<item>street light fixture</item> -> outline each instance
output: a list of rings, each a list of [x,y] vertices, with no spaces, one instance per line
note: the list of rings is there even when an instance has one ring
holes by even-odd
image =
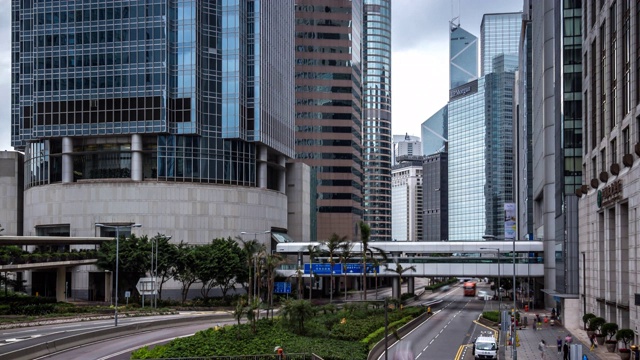
[[[496,250],[497,254],[498,266],[498,284],[497,288],[499,301],[499,309],[501,309],[501,284],[500,265],[500,248],[493,248],[481,247],[480,250]]]
[[[115,299],[114,322],[114,326],[118,326],[118,286],[119,264],[119,229],[122,227],[128,227],[132,228],[136,227],[140,227],[143,225],[135,223],[128,225],[108,225],[100,223],[95,223],[95,226],[103,228],[114,228],[116,231],[116,264],[115,277],[116,275],[115,284]]]

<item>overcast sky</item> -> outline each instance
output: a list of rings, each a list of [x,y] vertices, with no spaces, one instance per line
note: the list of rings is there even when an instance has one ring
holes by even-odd
[[[522,1],[516,0],[392,0],[392,98],[393,134],[407,134],[420,136],[420,124],[445,105],[448,98],[448,23],[451,18],[459,15],[461,27],[479,37],[482,14],[492,13],[522,11]],[[0,150],[11,150],[10,143],[10,66],[11,62],[10,49],[11,37],[10,30],[11,0],[0,0]]]

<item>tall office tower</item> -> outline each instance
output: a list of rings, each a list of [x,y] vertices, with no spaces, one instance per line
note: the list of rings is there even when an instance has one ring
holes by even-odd
[[[582,50],[584,135],[581,147],[584,153],[582,166],[585,184],[577,193],[581,196],[579,203],[579,248],[582,267],[579,272],[581,279],[579,292],[585,299],[577,310],[581,313],[588,311],[618,324],[620,328],[640,328],[640,316],[637,305],[638,281],[640,271],[637,265],[640,261],[637,249],[640,245],[640,226],[637,206],[640,196],[638,181],[640,173],[640,54],[638,50],[640,42],[640,4],[636,1],[608,1],[582,2],[583,36],[584,46]]]
[[[392,144],[391,133],[391,0],[364,0],[363,45],[363,71],[362,83],[363,87],[362,142],[364,180],[363,185],[363,200],[364,214],[363,219],[371,228],[370,241],[391,241],[391,169],[392,159],[391,148]]]
[[[423,241],[423,217],[422,186],[423,180],[422,165],[424,158],[421,156],[410,156],[406,155],[398,158],[399,164],[392,167],[392,235],[393,241]]]
[[[423,192],[423,241],[448,241],[449,237],[448,220],[448,153],[444,151],[425,156],[423,164],[423,184],[422,188]]]
[[[448,148],[448,189],[449,241],[480,241],[485,234],[486,216],[486,203],[485,188],[487,176],[487,155],[485,151],[487,144],[487,138],[485,86],[485,77],[480,78],[450,91],[448,126],[449,137]],[[464,89],[464,92],[456,92],[457,89]]]
[[[88,0],[72,2],[14,1],[12,11],[14,75],[12,91],[12,146],[25,152],[24,235],[61,234],[83,236],[114,233],[114,226],[123,226],[123,233],[133,221],[143,225],[145,234],[163,233],[190,243],[205,243],[216,237],[238,236],[241,231],[256,232],[287,230],[287,199],[285,195],[285,168],[287,159],[294,155],[294,74],[293,69],[294,1],[278,1],[263,7],[259,1],[132,0],[127,2]],[[110,226],[97,228],[95,222]]]
[[[507,55],[511,54],[516,56],[518,53],[520,31],[522,24],[522,12],[512,13],[486,14],[483,17],[480,31],[481,35],[480,39],[481,45],[481,77],[493,71],[493,60],[495,56],[503,54]]]
[[[477,79],[478,77],[478,38],[460,27],[460,25],[450,21],[450,55],[449,59],[450,65],[450,89],[452,89]]]
[[[422,155],[422,147],[420,137],[406,134],[404,135],[393,135],[393,161],[395,166],[398,163],[397,158],[400,156],[418,156]]]
[[[353,239],[359,239],[357,222],[363,217],[363,167],[361,141],[362,136],[361,83],[362,61],[361,57],[362,11],[362,2],[345,0],[301,0],[296,3],[295,67],[296,159],[310,165],[317,175],[317,237],[319,241],[325,240],[333,233]]]
[[[532,63],[533,59],[532,42],[532,29],[531,14],[532,0],[525,0],[523,6],[523,22],[520,37],[520,49],[518,71],[516,75],[516,85],[514,91],[514,104],[516,111],[514,121],[514,148],[516,152],[514,156],[515,165],[514,176],[515,187],[514,198],[517,209],[517,240],[533,239],[533,176],[532,117]]]
[[[449,241],[477,241],[487,234],[501,240],[506,238],[504,220],[505,204],[513,202],[513,91],[518,59],[518,49],[505,48],[506,53],[501,53],[499,45],[491,46],[482,44],[484,49],[491,49],[491,70],[479,79],[450,90],[450,100],[448,108],[448,141]],[[492,44],[501,44],[493,38],[508,38],[512,36],[511,32],[519,33],[521,28],[512,25],[508,20],[503,23],[510,26],[497,27],[489,26],[502,17],[509,20],[515,14],[490,14],[483,18],[482,40]]]
[[[561,314],[578,326],[580,319],[579,302],[579,281],[578,216],[576,190],[581,187],[582,131],[582,41],[580,4],[575,2],[543,3],[528,1],[525,5],[525,13],[521,37],[521,66],[517,105],[520,110],[516,124],[518,148],[524,153],[519,156],[516,176],[518,183],[519,230],[518,239],[531,238],[544,241],[546,253],[563,254],[547,259],[545,265],[545,275],[544,284],[537,284],[547,291],[546,305],[573,311]],[[545,84],[562,84],[551,87]]]
[[[429,155],[445,151],[448,140],[448,105],[445,105],[439,110],[421,124],[422,154]]]

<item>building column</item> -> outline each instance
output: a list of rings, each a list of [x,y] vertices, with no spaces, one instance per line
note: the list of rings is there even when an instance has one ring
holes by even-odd
[[[267,148],[264,146],[258,146],[257,150],[258,152],[257,161],[258,159],[257,166],[257,180],[258,184],[257,184],[259,188],[267,188]]]
[[[281,193],[285,193],[286,189],[286,159],[283,155],[279,155],[278,158],[278,163],[279,167],[278,172],[278,189]]]
[[[66,301],[66,292],[65,294],[66,286],[66,267],[62,266],[57,268],[56,287],[56,299],[58,302],[62,302]]]
[[[407,283],[408,287],[407,292],[410,293],[414,293],[415,295],[415,277],[411,276],[407,278]]]
[[[131,137],[131,149],[132,153],[131,168],[131,179],[134,181],[141,181],[143,180],[142,176],[143,172],[142,170],[143,166],[142,145],[142,136],[139,134],[133,134]]]
[[[73,141],[71,137],[63,137],[62,140],[62,183],[73,183],[73,161],[72,157],[73,149]]]
[[[392,279],[392,298],[400,299],[401,292],[400,285],[400,278],[394,276]]]

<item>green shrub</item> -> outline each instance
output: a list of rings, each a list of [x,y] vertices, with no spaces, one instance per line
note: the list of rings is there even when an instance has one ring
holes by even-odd
[[[499,322],[500,316],[500,312],[497,310],[493,310],[489,311],[486,311],[482,313],[482,317],[488,320],[495,322]]]

